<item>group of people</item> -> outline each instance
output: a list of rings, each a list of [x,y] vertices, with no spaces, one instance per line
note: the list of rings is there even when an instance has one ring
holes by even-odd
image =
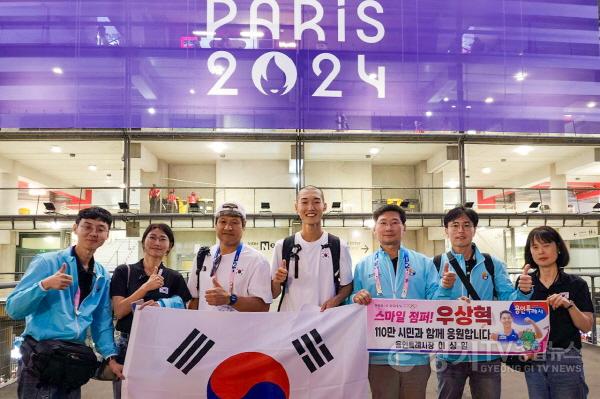
[[[323,230],[321,222],[327,207],[322,189],[307,185],[298,192],[294,207],[303,225],[299,232],[276,243],[271,264],[257,251],[242,241],[247,215],[241,205],[233,202],[222,204],[215,212],[216,245],[198,250],[187,282],[178,272],[164,266],[163,259],[173,247],[175,240],[172,230],[166,224],[150,224],[142,236],[144,258],[134,264],[117,266],[110,280],[107,270],[93,259],[94,252],[107,240],[112,220],[110,213],[102,208],[88,208],[80,212],[73,227],[78,239],[76,245],[61,251],[39,255],[32,262],[25,275],[7,300],[6,311],[14,319],[26,319],[18,391],[20,398],[80,398],[80,390],[44,381],[35,367],[37,349],[46,339],[84,343],[89,329],[97,351],[105,358],[105,364],[116,376],[113,395],[120,398],[120,380],[135,307],[156,306],[218,311],[265,312],[279,296],[278,311],[295,311],[307,306],[318,307],[323,311],[350,302],[368,306],[373,298],[473,300],[547,300],[550,306],[550,348],[546,357],[533,359],[525,373],[530,398],[586,398],[587,394],[582,365],[580,331],[591,331],[593,309],[588,287],[583,279],[563,272],[570,259],[567,247],[558,233],[550,227],[537,227],[530,232],[525,249],[526,265],[515,284],[510,281],[504,262],[480,251],[473,241],[479,217],[471,208],[455,207],[444,216],[444,227],[452,247],[448,252],[431,258],[405,247],[406,213],[398,205],[385,205],[373,213],[374,234],[380,245],[374,253],[359,261],[353,274],[349,248],[346,242]],[[429,355],[390,352],[370,355],[368,374],[373,398],[424,398],[431,371]],[[461,398],[468,379],[472,398],[500,398],[501,361],[499,356],[437,355],[438,399]],[[116,319],[117,339],[113,333],[113,312]]]
[[[164,212],[169,213],[179,213],[181,208],[185,202],[182,202],[175,192],[175,189],[169,189],[167,197],[164,199],[161,198],[161,190],[154,183],[148,192],[148,197],[150,209],[149,208],[150,213],[161,213],[164,205]],[[192,191],[187,198],[187,212],[199,212],[200,210],[198,202],[199,200],[197,194]]]

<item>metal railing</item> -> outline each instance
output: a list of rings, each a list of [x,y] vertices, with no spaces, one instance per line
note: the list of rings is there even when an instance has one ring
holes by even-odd
[[[149,214],[180,214],[185,213],[212,214],[216,205],[226,201],[239,201],[246,207],[247,212],[256,214],[281,213],[294,213],[293,203],[296,193],[295,187],[221,187],[203,186],[130,187],[128,193],[129,201],[122,210],[117,203],[122,201],[125,189],[121,187],[88,187],[0,188],[0,192],[15,191],[16,204],[14,209],[4,209],[4,215],[64,215],[75,214],[81,209],[92,205],[104,207],[112,211],[125,213],[130,212]],[[466,202],[480,213],[496,213],[527,214],[531,213],[554,214],[559,213],[584,214],[600,212],[600,208],[593,208],[600,196],[600,188],[590,187],[566,188],[562,189],[548,188],[466,187]],[[369,213],[382,204],[395,203],[404,207],[408,212],[423,213],[439,213],[451,208],[459,202],[459,188],[431,187],[374,186],[370,187],[322,187],[331,211],[348,214],[357,213]],[[564,209],[552,209],[552,196],[563,196]],[[152,189],[160,189],[159,193],[150,194]]]

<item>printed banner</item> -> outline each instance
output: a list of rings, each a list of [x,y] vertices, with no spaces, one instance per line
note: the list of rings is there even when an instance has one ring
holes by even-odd
[[[549,311],[547,301],[479,301],[468,303],[464,301],[400,300],[374,299],[368,307],[368,319],[367,342],[369,351],[374,352],[452,353],[471,354],[515,354],[545,352],[549,337]]]
[[[368,354],[366,350],[365,321],[366,310],[360,305],[350,305],[321,312],[314,311],[270,313],[207,312],[149,307],[135,313],[124,370],[123,398],[163,399],[168,398],[207,398],[211,399],[254,398],[286,399],[291,398],[329,399],[334,398],[368,398]]]

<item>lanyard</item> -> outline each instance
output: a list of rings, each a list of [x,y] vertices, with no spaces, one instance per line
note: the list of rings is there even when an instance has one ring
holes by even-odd
[[[235,256],[232,265],[229,282],[229,289],[230,295],[233,291],[233,285],[235,273],[236,272],[239,259],[243,246],[241,242],[236,249]],[[216,252],[211,271],[210,276],[213,277],[216,273],[220,265],[221,259],[221,252],[219,247]]]
[[[410,262],[408,252],[400,250],[398,254],[402,254],[404,265],[404,279],[403,286],[401,294],[402,299],[406,298],[408,294],[408,288],[410,276]],[[377,296],[383,296],[383,291],[381,281],[381,271],[379,259],[379,250],[375,255],[374,274]],[[390,276],[390,281],[392,288],[393,298],[397,298],[397,282],[395,277],[391,275],[391,270],[388,269]]]

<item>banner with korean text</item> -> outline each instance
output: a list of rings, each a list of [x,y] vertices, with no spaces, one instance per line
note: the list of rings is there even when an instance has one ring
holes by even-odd
[[[475,301],[468,303],[463,301],[399,300],[383,299],[374,299],[368,307],[367,345],[370,352],[389,352],[487,354],[503,355],[545,352],[549,336],[549,313],[548,304],[544,301]]]
[[[122,396],[129,399],[200,398],[218,399],[243,398],[299,399],[368,398],[368,381],[367,377],[368,355],[366,349],[365,322],[366,308],[357,304],[328,310],[324,312],[314,311],[271,313],[211,312],[148,307],[135,312],[133,326],[125,363]]]

